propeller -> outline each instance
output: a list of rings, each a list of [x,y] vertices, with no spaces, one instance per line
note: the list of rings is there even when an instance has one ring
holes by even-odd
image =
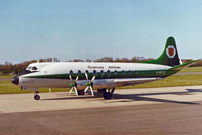
[[[86,83],[85,85],[87,86],[85,90],[83,91],[86,92],[87,92],[90,87],[91,95],[94,96],[93,89],[92,90],[93,82],[96,76],[94,75],[91,80]],[[85,75],[87,80],[88,80],[88,76],[86,72]]]
[[[72,76],[70,74],[69,77],[72,83],[71,82],[70,87],[72,87],[70,91],[70,95],[73,91],[74,89],[77,96],[78,96],[78,92],[76,86],[77,88],[77,82],[79,78],[79,77],[78,75],[73,83]]]

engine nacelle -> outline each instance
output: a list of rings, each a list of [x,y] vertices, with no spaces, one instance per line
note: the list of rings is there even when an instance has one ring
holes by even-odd
[[[113,88],[117,87],[117,83],[112,80],[107,80],[104,79],[100,80],[94,80],[93,82],[93,86],[92,84],[93,88],[94,89],[98,89],[109,88]]]
[[[86,83],[90,82],[87,80],[83,80],[81,81],[77,81],[77,82],[76,86],[77,90],[83,90],[87,87],[86,84]]]
[[[92,83],[92,87],[94,90],[97,89],[109,88],[113,88],[117,87],[117,83],[112,80],[100,79],[98,80],[94,80]],[[76,84],[77,90],[83,90],[87,87],[86,84],[86,83],[90,82],[87,80],[83,80],[81,81],[77,81],[77,86]]]

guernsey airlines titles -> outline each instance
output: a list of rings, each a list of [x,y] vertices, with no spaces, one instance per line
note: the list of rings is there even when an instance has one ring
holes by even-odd
[[[29,65],[26,69],[18,74],[12,79],[12,83],[21,86],[21,90],[31,90],[35,91],[34,100],[40,100],[39,92],[39,88],[71,88],[70,93],[74,90],[77,95],[83,95],[89,90],[92,95],[94,95],[93,90],[97,90],[99,93],[103,93],[103,97],[106,99],[112,99],[115,88],[124,86],[135,85],[139,84],[153,81],[164,78],[173,74],[179,71],[185,67],[197,61],[190,61],[181,65],[180,62],[175,41],[173,37],[169,37],[166,42],[166,44],[163,52],[159,58],[154,60],[147,61],[140,63],[116,63],[80,62],[71,62],[33,63]]]

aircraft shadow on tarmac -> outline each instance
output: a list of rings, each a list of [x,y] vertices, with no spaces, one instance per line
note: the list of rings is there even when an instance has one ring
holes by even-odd
[[[107,102],[109,103],[118,102],[122,102],[143,101],[161,102],[164,103],[174,103],[181,104],[196,105],[200,103],[191,102],[181,101],[177,101],[165,99],[161,99],[148,97],[144,97],[144,96],[161,95],[167,95],[171,94],[178,95],[192,95],[194,93],[202,92],[202,89],[185,89],[188,91],[180,92],[169,92],[153,93],[136,94],[114,94],[112,100],[107,100],[111,102]],[[92,98],[92,96],[76,96],[72,95],[72,97],[58,98],[42,99],[43,100],[63,100],[80,99],[92,99]],[[98,100],[97,98],[100,98],[103,96],[99,94],[95,96],[96,100]],[[117,99],[124,99],[126,100],[117,101]],[[103,99],[98,99],[100,100],[105,100]]]
[[[171,103],[183,104],[196,105],[200,103],[191,102],[181,101],[177,101],[164,99],[160,99],[148,97],[143,97],[145,96],[160,95],[167,95],[171,94],[176,95],[191,95],[196,92],[202,92],[202,90],[200,89],[185,89],[188,91],[180,92],[170,92],[156,93],[152,93],[136,94],[132,94],[124,95],[118,94],[114,94],[114,99],[130,99],[132,101],[149,101],[156,102]],[[128,102],[128,100],[123,100],[125,101],[111,101],[114,102]]]

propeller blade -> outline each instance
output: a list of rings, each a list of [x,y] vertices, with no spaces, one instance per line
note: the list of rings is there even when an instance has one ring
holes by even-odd
[[[76,87],[75,86],[73,87],[77,96],[78,96],[78,92]]]
[[[87,87],[86,88],[84,91],[84,92],[88,92],[87,91],[90,87],[91,95],[94,96],[94,95],[92,87],[92,84],[96,76],[93,76],[91,80],[87,83],[86,84]],[[87,80],[88,80],[88,76],[86,72],[85,75]]]
[[[93,79],[92,77],[91,82],[95,79],[95,76],[93,76]]]
[[[88,76],[86,72],[85,75],[87,80],[88,80]]]
[[[79,77],[78,75],[75,81],[76,81],[80,78]]]
[[[71,94],[73,90],[73,87],[72,87],[69,93]]]
[[[70,74],[69,77],[72,82],[70,85],[72,87],[69,93],[71,94],[73,91],[74,89],[76,94],[78,97],[78,92],[76,86],[76,82],[78,81],[79,77],[78,75],[74,82],[73,83],[72,76]]]
[[[92,96],[94,96],[93,90],[91,86],[90,87],[90,88]]]
[[[87,91],[89,87],[88,85],[84,91],[84,92],[88,92]]]
[[[69,77],[72,82],[72,78],[70,74]]]

